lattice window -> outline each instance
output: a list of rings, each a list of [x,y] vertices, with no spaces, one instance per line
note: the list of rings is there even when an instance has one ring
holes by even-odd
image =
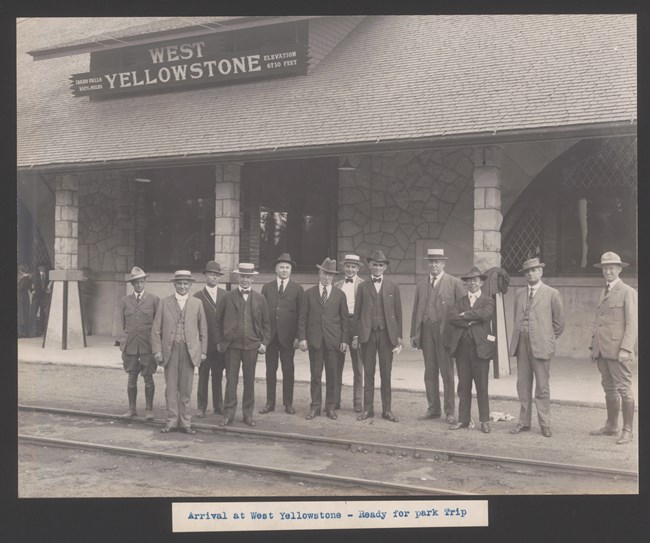
[[[534,257],[542,258],[541,249],[543,242],[542,213],[541,199],[536,199],[530,204],[517,225],[512,231],[507,240],[502,251],[502,266],[507,270],[518,270],[525,260]]]

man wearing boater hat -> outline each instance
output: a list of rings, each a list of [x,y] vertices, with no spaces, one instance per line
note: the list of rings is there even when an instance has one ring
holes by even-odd
[[[142,374],[145,384],[145,398],[146,408],[145,417],[148,421],[153,419],[153,401],[155,388],[153,376],[157,369],[156,362],[152,353],[151,338],[151,331],[155,314],[159,305],[159,299],[156,295],[144,292],[147,274],[138,267],[133,267],[130,276],[125,280],[133,286],[133,293],[121,298],[120,314],[122,325],[122,335],[118,342],[122,353],[123,366],[128,375],[127,391],[129,406],[129,410],[124,416],[129,419],[137,415],[136,406],[138,374]]]
[[[255,426],[252,416],[254,408],[254,388],[255,370],[258,354],[264,354],[270,339],[271,327],[266,299],[259,293],[252,290],[253,277],[258,274],[252,263],[239,263],[237,268],[231,272],[237,276],[239,286],[227,293],[224,304],[220,308],[217,318],[220,331],[219,351],[225,353],[226,375],[226,390],[224,406],[224,418],[220,424],[222,427],[232,425],[237,408],[237,387],[241,365],[243,376],[243,396],[242,403],[243,421],[250,426]]]
[[[344,278],[334,283],[335,287],[340,289],[345,293],[347,302],[350,331],[351,338],[356,335],[356,322],[354,319],[355,300],[358,287],[363,281],[358,275],[361,263],[359,255],[353,254],[346,254],[342,263]],[[353,397],[354,411],[360,414],[363,410],[363,365],[358,348],[349,348],[353,372]],[[340,352],[337,371],[338,384],[337,388],[336,409],[340,409],[341,403],[342,376],[346,354],[345,352]]]
[[[435,419],[441,417],[441,410],[439,390],[439,374],[442,378],[444,399],[444,411],[447,423],[452,424],[456,422],[454,414],[455,410],[454,371],[453,363],[449,349],[444,343],[444,334],[448,326],[449,310],[466,294],[462,282],[444,271],[447,258],[444,253],[444,249],[429,248],[425,257],[429,268],[429,276],[416,287],[411,326],[411,343],[413,347],[422,349],[425,369],[424,378],[428,407],[423,419]]]
[[[519,423],[509,431],[512,435],[530,430],[532,415],[532,387],[535,380],[535,400],[540,428],[544,437],[551,437],[550,418],[550,363],[555,352],[557,338],[563,333],[565,322],[562,300],[557,290],[546,285],[541,280],[544,264],[537,258],[532,258],[525,261],[521,270],[528,284],[526,288],[519,289],[515,294],[514,309],[514,327],[511,345],[511,356],[517,356],[517,390],[520,403]]]
[[[378,356],[381,382],[382,418],[394,422],[399,422],[391,410],[391,373],[394,353],[402,349],[402,310],[399,286],[383,276],[389,262],[381,250],[377,250],[367,259],[371,273],[371,279],[359,285],[355,302],[355,318],[357,329],[357,335],[353,340],[353,346],[361,345],[364,370],[364,404],[363,411],[357,420],[365,420],[374,416],[374,395],[375,369]]]
[[[220,338],[216,320],[219,305],[223,304],[226,291],[218,286],[219,279],[223,274],[219,263],[210,260],[203,271],[206,281],[205,287],[193,295],[202,302],[207,321],[208,331],[208,349],[206,361],[200,365],[197,395],[197,418],[205,418],[208,402],[208,384],[211,376],[212,402],[214,414],[222,414],[223,407],[222,380],[225,367],[223,353],[218,352],[217,346]]]
[[[203,305],[199,299],[189,296],[189,288],[194,281],[189,270],[177,270],[172,280],[176,293],[161,300],[152,328],[151,337],[152,348],[156,362],[164,367],[166,386],[165,394],[168,414],[168,423],[160,432],[165,433],[177,430],[190,434],[197,433],[191,426],[190,404],[194,372],[194,368],[201,365],[207,359],[208,341],[208,330],[207,321]]]
[[[288,253],[284,253],[272,263],[276,272],[277,278],[263,285],[261,293],[266,299],[269,311],[271,331],[271,340],[267,347],[265,355],[266,369],[266,404],[260,411],[261,415],[275,410],[278,357],[281,363],[283,383],[282,387],[283,403],[286,413],[291,414],[295,413],[293,406],[294,376],[294,360],[295,350],[298,346],[297,331],[301,305],[304,292],[303,287],[290,278],[291,273],[296,265]]]
[[[597,306],[592,343],[592,359],[596,362],[601,375],[602,386],[604,390],[607,410],[607,420],[604,427],[591,432],[591,435],[618,435],[618,418],[622,400],[623,426],[617,445],[631,442],[633,438],[634,400],[631,378],[631,365],[634,359],[635,346],[637,341],[638,313],[638,300],[636,291],[619,278],[622,268],[629,266],[614,252],[605,252],[601,258],[601,262],[593,265],[602,269],[603,276],[607,283],[605,288],[602,292]]]
[[[333,420],[337,420],[336,402],[338,383],[337,373],[339,354],[345,352],[349,343],[348,320],[348,309],[346,295],[331,283],[337,271],[336,261],[326,258],[321,265],[317,265],[319,272],[319,284],[307,290],[303,298],[298,329],[299,345],[302,351],[309,350],[311,382],[310,387],[311,399],[310,410],[306,418],[310,420],[320,415],[322,403],[322,391],[321,384],[323,368],[325,366],[326,380],[326,391],[325,408],[327,417]]]

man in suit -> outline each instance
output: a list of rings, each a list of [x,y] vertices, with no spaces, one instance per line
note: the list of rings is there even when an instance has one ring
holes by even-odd
[[[357,335],[353,340],[353,347],[361,346],[364,370],[364,408],[357,420],[365,420],[374,416],[374,383],[376,360],[378,355],[381,382],[382,417],[392,422],[398,422],[391,409],[391,375],[393,355],[399,352],[403,346],[402,335],[402,310],[400,293],[398,285],[384,278],[384,273],[389,262],[381,250],[376,250],[372,256],[367,258],[371,273],[371,280],[363,282],[358,288],[355,303],[355,316]]]
[[[635,346],[637,341],[638,317],[638,303],[637,292],[618,277],[623,268],[628,266],[616,253],[606,252],[601,257],[601,262],[594,266],[602,269],[603,276],[607,284],[601,295],[597,306],[592,343],[592,359],[596,362],[601,375],[601,382],[604,390],[608,417],[604,427],[591,432],[591,435],[618,435],[618,418],[622,400],[623,426],[617,445],[631,442],[633,438],[632,428],[635,408],[631,377],[631,365],[634,359]]]
[[[326,258],[319,268],[319,284],[307,290],[303,298],[298,329],[299,345],[302,351],[309,350],[311,381],[310,389],[311,395],[310,413],[305,417],[309,420],[320,415],[322,402],[321,379],[324,365],[326,376],[326,395],[325,406],[327,418],[337,420],[336,402],[338,383],[337,367],[340,353],[345,353],[349,342],[348,335],[348,309],[346,295],[331,284],[336,272],[336,261]]]
[[[48,274],[47,267],[42,264],[38,266],[37,271],[33,276],[32,287],[33,293],[31,303],[31,321],[32,333],[35,337],[43,335],[47,327],[47,321],[49,310],[52,289]]]
[[[488,393],[489,363],[495,353],[495,337],[492,333],[491,322],[495,309],[495,302],[492,297],[482,293],[481,288],[487,277],[474,267],[466,276],[460,278],[467,283],[468,294],[455,303],[449,312],[449,324],[445,336],[451,354],[455,356],[458,375],[459,416],[457,423],[450,425],[451,431],[469,427],[471,416],[472,382],[475,382],[481,429],[483,433],[490,433],[489,419],[490,415]]]
[[[197,418],[205,418],[208,402],[208,384],[211,375],[212,401],[214,414],[223,414],[222,377],[225,369],[224,354],[218,351],[217,346],[220,339],[216,319],[218,305],[223,303],[226,291],[218,286],[219,279],[222,274],[220,264],[215,261],[209,261],[203,271],[206,281],[205,287],[193,295],[202,302],[206,318],[208,330],[208,349],[206,361],[200,365],[197,395]]]
[[[443,249],[428,249],[426,257],[430,275],[416,287],[411,326],[411,343],[413,347],[422,349],[425,369],[424,378],[428,407],[423,419],[436,419],[441,417],[441,410],[439,388],[439,375],[443,378],[444,410],[447,423],[452,424],[456,422],[455,415],[454,367],[450,352],[443,339],[448,323],[450,308],[466,294],[462,282],[444,271],[447,259]]]
[[[155,389],[153,375],[158,369],[152,353],[151,332],[155,314],[159,305],[159,299],[156,295],[144,292],[147,274],[138,267],[133,267],[130,276],[127,280],[133,286],[133,293],[122,298],[120,306],[120,313],[122,325],[122,333],[119,343],[124,369],[128,375],[127,390],[129,409],[124,417],[129,419],[137,415],[136,407],[138,374],[142,374],[145,384],[146,420],[153,420],[153,401]]]
[[[175,294],[162,299],[156,312],[151,332],[151,342],[156,362],[164,367],[166,386],[165,394],[168,416],[167,425],[160,431],[164,433],[179,430],[191,435],[197,433],[191,426],[190,403],[195,365],[199,367],[207,359],[208,341],[208,329],[206,315],[200,300],[189,296],[189,289],[194,280],[188,270],[178,270],[172,280],[174,284]]]
[[[517,390],[520,403],[519,423],[509,432],[515,434],[530,430],[532,414],[532,396],[533,378],[535,382],[535,400],[540,428],[544,437],[551,437],[550,418],[550,363],[556,348],[556,340],[563,333],[565,321],[562,301],[558,291],[541,282],[544,264],[537,258],[532,258],[525,261],[521,270],[528,284],[526,288],[516,291],[514,306],[514,327],[511,345],[511,356],[517,356]]]
[[[356,294],[358,287],[363,281],[358,275],[361,263],[359,255],[354,254],[346,254],[342,264],[345,278],[334,283],[335,287],[340,289],[345,293],[348,307],[348,323],[350,327],[350,337],[356,335],[354,316],[355,300]],[[353,395],[354,411],[360,414],[363,410],[363,365],[360,357],[358,348],[349,348],[353,372]],[[341,403],[342,375],[345,362],[346,352],[340,352],[337,370],[338,387],[337,385],[336,409],[340,409]]]
[[[291,273],[296,264],[288,253],[284,253],[273,262],[277,277],[272,281],[263,285],[261,293],[266,299],[269,311],[271,331],[271,340],[267,347],[265,355],[266,369],[266,404],[260,411],[261,415],[275,410],[278,357],[281,361],[283,381],[282,391],[285,410],[288,414],[294,414],[293,401],[294,379],[294,356],[298,343],[297,329],[302,299],[304,292],[303,287],[290,278]]]
[[[270,339],[271,327],[266,299],[259,293],[252,290],[253,275],[259,274],[251,263],[239,263],[237,269],[232,272],[237,276],[239,287],[227,293],[224,303],[219,309],[217,320],[220,331],[219,351],[225,353],[226,373],[226,390],[224,406],[224,418],[220,424],[222,427],[232,425],[237,407],[237,389],[240,367],[242,367],[244,385],[242,402],[243,420],[248,426],[255,426],[252,416],[254,407],[254,388],[255,370],[258,354],[264,354]]]

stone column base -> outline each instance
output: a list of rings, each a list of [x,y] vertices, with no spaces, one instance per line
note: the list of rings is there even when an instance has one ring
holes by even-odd
[[[79,270],[51,270],[48,276],[53,283],[53,287],[47,329],[43,341],[43,348],[54,348],[59,349],[82,348],[86,347],[86,341],[83,322],[79,288],[79,281],[84,280],[83,272]]]

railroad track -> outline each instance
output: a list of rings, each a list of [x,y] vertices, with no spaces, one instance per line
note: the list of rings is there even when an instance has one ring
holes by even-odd
[[[240,436],[248,438],[270,440],[340,448],[357,453],[376,453],[403,458],[407,457],[426,460],[506,468],[519,472],[558,474],[632,482],[638,480],[638,474],[634,471],[573,464],[568,464],[448,450],[406,446],[299,434],[269,431],[238,427],[220,427],[216,425],[193,422],[193,427],[198,430],[231,436]],[[406,491],[421,494],[467,495],[472,493],[421,486],[406,485],[294,470],[290,470],[239,462],[209,459],[146,450],[72,441],[19,434],[19,440],[30,443],[102,450],[115,453],[157,457],[180,461],[206,463],[230,468],[264,472],[274,472],[281,475],[322,482],[326,480],[334,483]],[[30,405],[18,405],[20,411],[124,421],[122,417],[114,414]],[[140,417],[135,417],[129,421],[147,425],[163,426],[166,422],[162,420],[148,421]]]

